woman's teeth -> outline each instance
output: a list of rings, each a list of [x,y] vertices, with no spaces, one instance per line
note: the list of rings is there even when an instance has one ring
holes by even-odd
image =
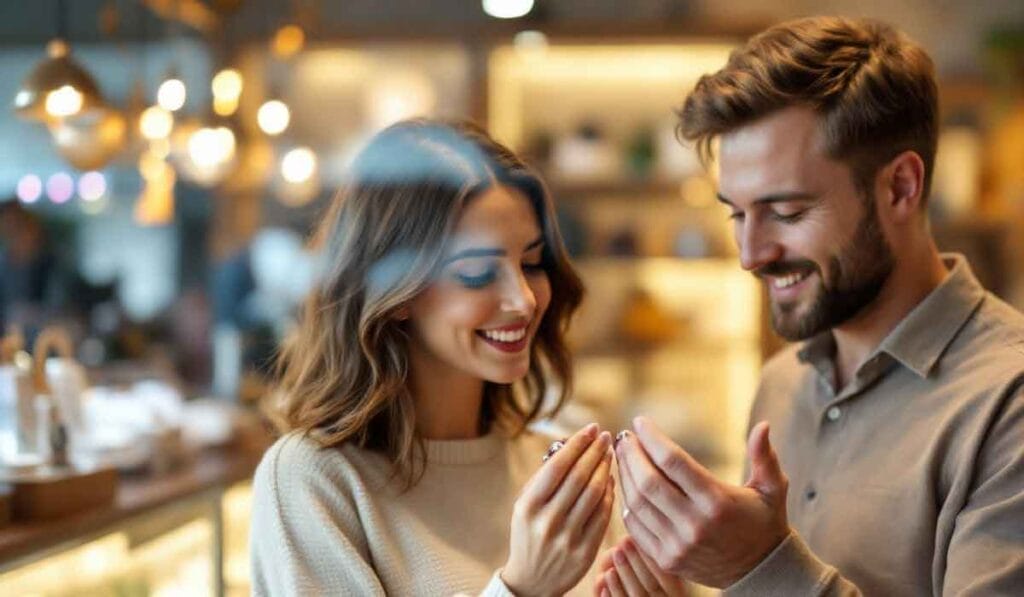
[[[487,338],[496,341],[506,343],[513,343],[518,341],[525,337],[526,333],[526,328],[521,328],[517,330],[505,331],[489,331],[485,330],[481,333]]]
[[[785,276],[775,277],[773,282],[775,288],[780,289],[789,287],[803,280],[811,274],[808,271],[803,273],[796,273]]]

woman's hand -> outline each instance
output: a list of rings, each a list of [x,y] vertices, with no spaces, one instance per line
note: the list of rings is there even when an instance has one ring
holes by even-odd
[[[614,483],[611,476],[611,436],[606,432],[598,433],[597,425],[591,424],[576,433],[540,469],[526,484],[514,506],[511,524],[510,556],[501,573],[501,580],[518,596],[562,594],[577,584],[593,563],[610,519],[614,494]]]
[[[627,537],[614,547],[604,553],[598,565],[600,576],[594,588],[594,596],[599,597],[632,597],[646,595],[673,597],[684,597],[688,594],[682,579],[660,569],[657,564],[639,551],[631,539]]]

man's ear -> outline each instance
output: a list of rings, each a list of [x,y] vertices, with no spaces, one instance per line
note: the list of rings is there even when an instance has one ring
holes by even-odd
[[[890,212],[893,219],[900,223],[905,223],[917,217],[919,212],[924,206],[924,192],[925,166],[923,160],[917,152],[908,150],[899,154],[880,170],[881,178],[880,183],[883,195],[886,199],[886,206]]]

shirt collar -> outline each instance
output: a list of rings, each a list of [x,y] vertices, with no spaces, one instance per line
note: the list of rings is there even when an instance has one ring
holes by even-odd
[[[881,342],[873,354],[886,353],[923,379],[927,377],[957,333],[984,299],[985,291],[974,275],[967,261],[962,255],[949,253],[941,256],[949,271],[947,278],[917,305]],[[811,364],[818,370],[831,366],[831,360],[835,352],[834,339],[830,330],[809,339],[797,355],[802,362]]]

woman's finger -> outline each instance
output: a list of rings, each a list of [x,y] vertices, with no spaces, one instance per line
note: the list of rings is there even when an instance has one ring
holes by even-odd
[[[582,525],[589,519],[594,510],[600,503],[609,484],[612,462],[611,452],[609,447],[605,457],[593,474],[587,486],[569,510],[565,518],[565,525],[570,528],[581,529]]]
[[[603,552],[598,559],[596,568],[598,572],[602,573],[609,569],[614,568],[614,563],[612,559],[612,553],[617,548],[613,547]]]
[[[630,562],[621,548],[614,551],[613,558],[615,565],[615,569],[622,584],[627,594],[632,596],[634,595],[638,596],[647,594],[646,589],[639,579]]]
[[[565,475],[560,485],[549,499],[548,506],[555,517],[565,517],[574,504],[578,501],[605,458],[611,444],[611,435],[606,431],[600,433],[597,439],[590,444],[584,452],[576,461],[569,472]]]
[[[637,550],[637,553],[644,562],[647,568],[656,578],[660,587],[665,594],[674,597],[684,597],[688,594],[685,581],[679,577],[661,569],[654,560],[641,551]]]
[[[607,589],[611,597],[629,597],[625,590],[619,577],[616,569],[609,570],[611,571],[606,572],[604,578]]]
[[[626,563],[633,573],[638,583],[642,586],[644,591],[648,594],[658,594],[662,588],[658,579],[641,556],[636,547],[631,541],[627,540],[621,546],[617,553],[622,555],[619,557]],[[616,561],[616,568],[620,570],[620,576],[625,581],[619,561]]]
[[[598,429],[596,424],[590,424],[580,430],[568,439],[563,447],[544,463],[538,471],[525,485],[522,494],[531,510],[537,510],[546,503],[581,456],[591,445],[598,436]]]
[[[595,509],[590,518],[583,526],[584,531],[581,541],[584,545],[595,546],[595,553],[605,535],[611,517],[612,507],[614,500],[614,486],[609,484],[606,489],[599,507]]]

